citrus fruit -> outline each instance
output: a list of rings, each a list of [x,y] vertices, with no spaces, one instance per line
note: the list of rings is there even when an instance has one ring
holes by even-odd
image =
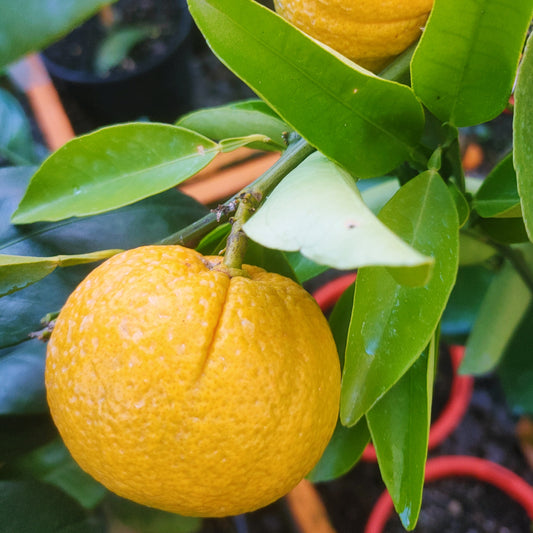
[[[242,266],[248,276],[230,276],[220,257],[207,257],[181,246],[145,246],[118,254],[95,269],[72,293],[58,317],[47,349],[46,374],[47,394],[52,416],[68,449],[81,467],[113,492],[145,505],[190,516],[222,516],[247,512],[273,502],[294,487],[314,466],[328,443],[337,421],[340,389],[339,360],[329,326],[313,298],[294,281],[253,266]]]
[[[433,0],[274,0],[276,11],[284,18],[304,32],[367,69],[377,71],[381,69],[396,56],[410,46],[419,36],[433,6]]]

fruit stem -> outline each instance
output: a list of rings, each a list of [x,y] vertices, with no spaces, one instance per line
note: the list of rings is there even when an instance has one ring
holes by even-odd
[[[242,264],[245,256],[247,242],[247,238],[242,228],[245,223],[251,216],[261,201],[262,194],[258,192],[243,192],[237,200],[238,206],[235,215],[231,220],[232,228],[227,240],[226,249],[224,255],[224,264],[229,271],[230,276],[247,275],[242,268]]]
[[[202,237],[222,223],[227,221],[237,208],[238,198],[247,193],[266,195],[284,178],[286,174],[295,168],[315,150],[304,140],[299,137],[290,138],[288,147],[277,162],[253,182],[216,209],[183,229],[161,240],[159,244],[165,245],[178,244],[189,247],[194,247],[199,243]]]

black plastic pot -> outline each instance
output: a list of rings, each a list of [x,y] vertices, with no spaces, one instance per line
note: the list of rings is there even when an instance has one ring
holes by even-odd
[[[65,66],[56,59],[62,46],[72,46],[78,35],[91,30],[90,24],[95,21],[89,21],[75,30],[64,39],[56,43],[43,52],[43,60],[58,91],[66,103],[67,111],[69,102],[75,106],[87,119],[88,126],[83,130],[119,122],[123,122],[147,118],[153,121],[172,122],[180,115],[190,110],[192,106],[192,85],[191,64],[192,52],[191,35],[192,21],[185,0],[175,0],[179,5],[180,16],[177,29],[167,43],[165,53],[151,57],[138,63],[133,71],[112,72],[106,77],[101,77],[84,68],[77,69],[71,65]]]

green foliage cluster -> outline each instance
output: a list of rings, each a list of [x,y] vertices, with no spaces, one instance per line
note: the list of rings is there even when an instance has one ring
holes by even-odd
[[[101,531],[101,502],[145,531],[194,530],[199,522],[127,509],[75,466],[54,431],[46,405],[43,380],[45,345],[27,335],[41,329],[39,318],[57,310],[94,262],[123,249],[154,242],[196,245],[204,254],[221,251],[230,227],[226,222],[239,199],[230,199],[217,217],[174,189],[222,153],[243,146],[284,151],[278,163],[246,189],[262,196],[262,204],[243,228],[251,240],[246,260],[304,282],[329,268],[358,270],[357,281],[338,302],[330,320],[343,363],[340,421],[324,456],[309,477],[317,482],[333,479],[349,471],[371,439],[375,447],[382,476],[406,529],[414,528],[420,508],[431,411],[433,381],[440,340],[467,344],[462,371],[473,375],[498,371],[510,404],[518,413],[533,413],[532,309],[533,273],[533,45],[524,46],[533,11],[533,0],[437,0],[420,42],[377,76],[329,51],[253,0],[189,0],[189,9],[215,55],[254,90],[260,99],[194,112],[171,125],[140,123],[112,126],[75,139],[34,168],[27,133],[11,100],[0,98],[0,151],[21,166],[0,169],[0,295],[0,467],[2,501],[0,520],[1,530],[17,532],[13,516],[39,531]],[[98,8],[103,1],[65,2],[54,13],[43,0],[27,3],[42,16],[29,31],[19,5],[0,20],[0,65],[5,65],[24,52],[43,46]],[[465,176],[460,159],[459,128],[487,123],[505,110],[515,84],[513,146],[482,183]],[[45,513],[56,501],[63,500],[61,516]],[[24,497],[36,511],[29,515],[19,506]],[[44,490],[43,482],[57,486],[61,491]]]

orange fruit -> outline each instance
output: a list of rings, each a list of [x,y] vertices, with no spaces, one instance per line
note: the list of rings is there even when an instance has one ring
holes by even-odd
[[[58,317],[48,346],[46,366],[46,386],[51,413],[69,451],[82,468],[115,493],[145,505],[190,516],[222,516],[247,512],[271,503],[292,489],[313,467],[325,449],[337,422],[340,389],[339,358],[327,323],[314,299],[295,282],[257,267],[243,265],[249,277],[229,275],[220,257],[205,257],[181,246],[147,246],[117,254],[94,270],[72,293]]]
[[[274,0],[276,11],[287,20],[299,29],[365,68],[374,71],[380,70],[395,57],[411,45],[420,35],[433,5],[433,0]]]

